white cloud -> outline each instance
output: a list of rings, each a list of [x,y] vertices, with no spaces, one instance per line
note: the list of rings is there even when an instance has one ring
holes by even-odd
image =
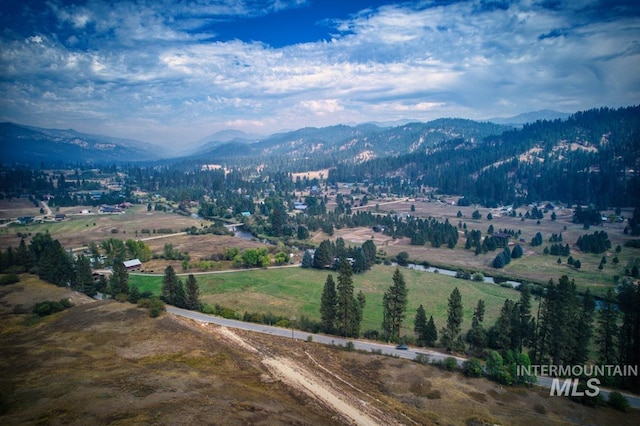
[[[271,1],[262,9],[251,8],[251,2],[235,1],[210,3],[110,2],[90,0],[82,6],[48,4],[58,21],[51,31],[36,32],[19,39],[0,34],[0,97],[0,116],[37,125],[85,125],[79,130],[127,130],[130,136],[169,142],[179,133],[185,138],[230,127],[266,132],[309,125],[326,125],[344,122],[414,118],[426,120],[446,116],[484,118],[546,108],[570,111],[604,105],[617,106],[636,103],[640,96],[640,76],[628,70],[640,69],[640,21],[637,12],[598,20],[594,16],[595,2],[585,1],[582,9],[561,2],[557,10],[546,9],[533,2],[513,2],[508,9],[483,10],[479,1],[435,6],[411,3],[374,8],[338,23],[332,40],[298,44],[276,49],[259,42],[217,41],[200,30],[205,23],[228,16],[251,16],[300,5],[301,1]]]
[[[337,99],[326,99],[324,100],[307,100],[299,102],[299,107],[307,110],[312,113],[317,115],[322,116],[344,110],[344,108]]]

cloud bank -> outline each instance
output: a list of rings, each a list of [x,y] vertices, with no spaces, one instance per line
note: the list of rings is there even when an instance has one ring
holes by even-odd
[[[339,17],[314,8],[313,3],[300,0],[138,1],[83,1],[72,3],[31,1],[1,6],[0,68],[0,120],[46,127],[60,127],[140,139],[161,144],[189,143],[216,131],[231,128],[263,133],[308,126],[407,119],[428,120],[443,117],[486,118],[548,108],[568,112],[606,105],[613,107],[639,103],[640,92],[640,6],[630,1],[561,0],[551,1],[423,1],[383,3]],[[301,30],[290,31],[275,18],[288,11],[308,13],[310,21],[323,28],[324,35],[311,42]],[[275,24],[263,30],[280,32],[286,41],[274,47],[264,40],[228,34],[229,28],[269,21],[272,16]]]

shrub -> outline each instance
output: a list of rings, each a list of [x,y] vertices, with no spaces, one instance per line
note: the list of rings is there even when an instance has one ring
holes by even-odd
[[[539,403],[536,403],[533,407],[533,411],[539,414],[546,414],[546,410],[545,406]]]
[[[429,363],[429,357],[427,354],[419,353],[418,353],[414,359],[417,363],[425,365]]]
[[[69,308],[74,305],[67,299],[62,299],[59,301],[45,301],[36,303],[33,307],[32,312],[37,315],[41,317],[47,316],[57,312],[59,312]]]
[[[463,362],[463,372],[466,376],[471,377],[481,377],[483,374],[483,367],[479,359],[475,358],[474,356]]]
[[[609,394],[608,400],[608,404],[613,408],[625,412],[629,409],[630,405],[626,397],[619,392],[614,391]]]
[[[479,282],[483,282],[485,277],[483,273],[481,272],[477,272],[473,274],[472,279],[474,281]]]
[[[161,313],[165,311],[165,305],[163,301],[156,297],[155,297],[151,299],[150,298],[149,315],[149,316],[153,318],[157,317],[162,314]]]
[[[447,357],[444,361],[444,366],[445,370],[450,371],[454,371],[458,366],[457,359],[453,357]]]
[[[0,285],[8,285],[19,282],[20,281],[20,277],[16,274],[15,273],[12,273],[4,275],[0,278]]]

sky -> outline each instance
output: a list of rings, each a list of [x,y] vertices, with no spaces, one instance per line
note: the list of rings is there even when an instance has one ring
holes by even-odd
[[[480,120],[545,109],[572,112],[603,106],[616,107],[640,104],[640,3],[636,0],[410,1],[342,0],[110,0],[24,0],[3,2],[0,6],[0,120],[47,128],[71,128],[84,132],[137,139],[174,148],[187,146],[218,131],[233,129],[264,135],[287,129],[370,122],[426,121],[447,116]]]

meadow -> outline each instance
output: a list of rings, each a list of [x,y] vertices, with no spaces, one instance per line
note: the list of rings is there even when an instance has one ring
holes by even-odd
[[[289,317],[302,315],[318,321],[321,296],[328,273],[332,273],[337,283],[337,273],[297,267],[289,267],[206,274],[196,276],[200,289],[202,301],[211,305],[215,304],[232,309],[241,314],[245,312],[268,313]],[[500,309],[506,299],[517,301],[521,294],[515,290],[496,285],[463,280],[439,274],[400,268],[409,291],[407,312],[402,334],[413,334],[413,320],[418,306],[422,303],[428,316],[433,315],[438,330],[446,324],[448,297],[456,286],[460,291],[464,308],[463,332],[470,328],[473,311],[479,299],[484,299],[486,306],[485,327],[492,325],[499,315]],[[354,276],[354,292],[362,291],[366,297],[366,303],[361,330],[380,329],[382,321],[382,297],[392,282],[394,266],[376,265],[371,271]],[[163,277],[133,274],[129,278],[129,283],[138,287],[141,292],[147,290],[159,295]]]

